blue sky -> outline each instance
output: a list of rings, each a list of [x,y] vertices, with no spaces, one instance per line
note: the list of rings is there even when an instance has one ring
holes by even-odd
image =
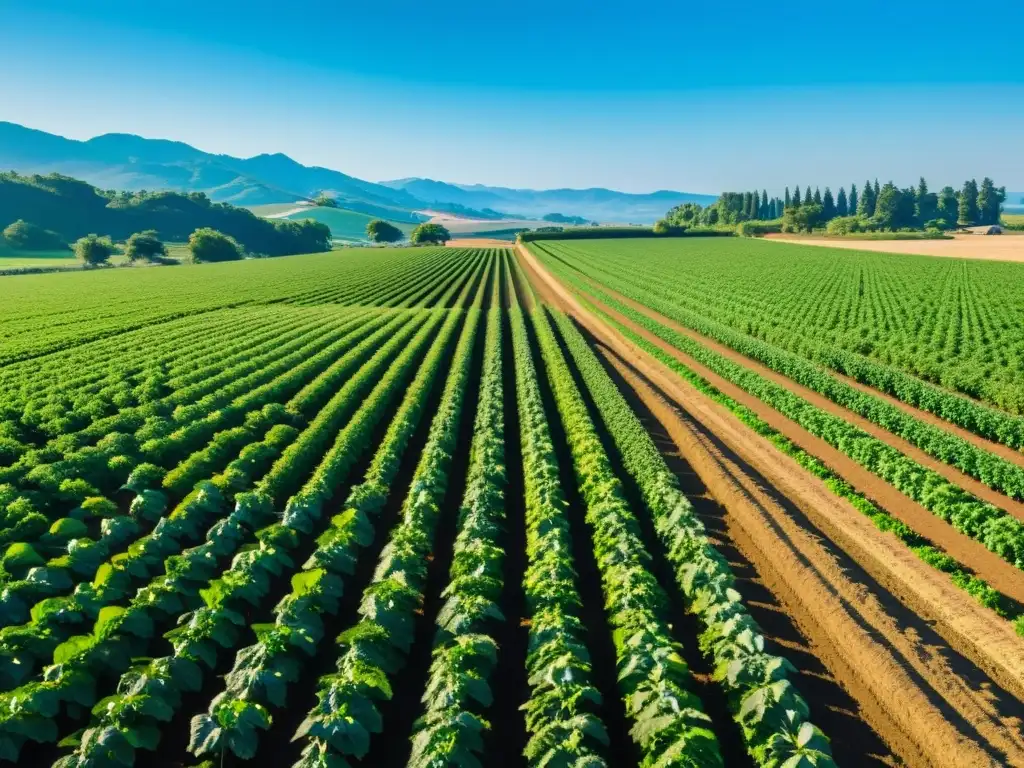
[[[976,7],[944,0],[725,3],[633,2],[374,2],[370,3],[161,0],[0,0],[0,118],[77,138],[115,131],[187,141],[203,149],[245,156],[273,150],[372,180],[411,176],[527,187],[606,186],[633,192],[664,188],[713,193],[726,189],[860,183],[870,175],[908,185],[923,173],[934,186],[988,175],[1012,189],[1024,189],[1024,60],[1018,51],[1024,8],[1020,0],[990,0],[976,19],[963,13]]]

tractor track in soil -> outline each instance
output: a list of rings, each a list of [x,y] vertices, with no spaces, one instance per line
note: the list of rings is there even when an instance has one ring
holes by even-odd
[[[1008,624],[958,590],[946,577],[920,561],[896,539],[875,529],[870,521],[728,412],[631,344],[583,307],[521,247],[519,258],[543,300],[569,312],[589,332],[618,357],[635,393],[657,414],[686,459],[727,512],[727,526],[742,553],[750,559],[810,644],[815,656],[856,701],[865,720],[909,766],[1024,765],[1021,643]],[[818,452],[793,431],[794,424],[771,423],[813,453]],[[844,475],[851,463],[825,460]],[[602,307],[628,327],[637,328],[608,307]]]

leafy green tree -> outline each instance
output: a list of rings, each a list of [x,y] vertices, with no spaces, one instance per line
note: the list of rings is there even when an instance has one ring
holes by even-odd
[[[881,188],[879,196],[876,202],[873,220],[879,228],[884,229],[897,230],[912,227],[914,223],[914,190],[900,190],[890,181]]]
[[[844,188],[841,186],[836,199],[836,217],[844,217],[848,215],[849,210],[847,196]]]
[[[852,183],[848,203],[848,214],[853,215],[857,214],[859,205],[857,188],[855,183]]]
[[[18,219],[4,229],[2,235],[4,240],[13,248],[28,251],[66,250],[68,246],[59,235],[22,219]]]
[[[147,230],[142,232],[135,233],[127,239],[124,253],[129,261],[150,261],[162,259],[167,257],[167,248],[160,240],[155,230]]]
[[[991,178],[985,177],[979,189],[977,200],[978,213],[980,223],[986,225],[998,224],[1000,220],[1001,207],[1006,198],[1005,188],[996,189]]]
[[[822,223],[822,207],[813,203],[787,209],[783,216],[782,228],[784,232],[809,232]]]
[[[191,263],[223,262],[241,259],[243,255],[240,247],[234,239],[216,230],[207,227],[195,230],[188,239]]]
[[[805,197],[804,195],[803,205],[811,205],[815,204],[813,196],[809,186],[805,189]]]
[[[432,223],[421,223],[412,232],[410,236],[411,242],[416,245],[431,244],[437,244],[444,245],[452,238],[448,230],[440,224]]]
[[[959,198],[958,215],[957,223],[963,226],[970,226],[976,224],[979,218],[978,203],[978,187],[975,180],[970,180],[965,182]]]
[[[822,215],[825,222],[829,221],[837,215],[837,210],[836,205],[829,187],[826,187],[822,200],[822,207],[823,211]]]
[[[328,225],[313,219],[306,218],[301,220],[275,220],[274,225],[276,232],[281,235],[285,235],[290,244],[289,249],[284,253],[266,255],[282,255],[308,253],[318,253],[331,250],[332,244],[332,234]]]
[[[336,199],[328,195],[324,192],[322,192],[314,198],[314,204],[319,207],[338,208],[338,203]]]
[[[403,232],[397,227],[383,219],[377,219],[370,221],[367,225],[366,232],[368,237],[372,242],[381,243],[393,243],[402,240],[404,236]]]
[[[74,254],[85,266],[98,266],[106,263],[116,250],[109,237],[101,237],[95,234],[90,234],[77,240],[74,246]]]
[[[948,229],[955,228],[958,218],[958,199],[955,191],[951,186],[946,186],[939,192],[937,204],[937,217],[945,223],[944,229]]]
[[[876,196],[870,182],[866,182],[855,213],[863,218],[870,218],[874,215]]]

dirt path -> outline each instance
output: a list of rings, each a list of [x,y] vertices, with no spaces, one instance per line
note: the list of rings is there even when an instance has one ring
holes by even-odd
[[[977,765],[1024,764],[1024,739],[1020,732],[1021,700],[987,680],[977,664],[1009,690],[1024,691],[1023,645],[1007,623],[973,602],[943,575],[918,560],[895,539],[876,530],[867,519],[746,426],[590,314],[527,253],[518,250],[542,296],[571,312],[586,329],[689,415],[673,435],[683,453],[750,542],[751,556],[765,573],[771,573],[791,615],[820,651],[823,662],[857,700],[871,723],[911,765]]]
[[[908,441],[863,417],[764,365],[602,284],[601,290],[627,306],[696,341],[700,344],[782,386],[824,411],[848,421],[863,431],[897,449],[918,463],[932,470],[981,499],[1009,512],[1020,520],[1024,520],[1024,502],[1012,499],[946,463],[934,458]],[[1024,467],[1024,455],[1005,446],[994,444],[963,430],[953,428],[948,431],[970,435],[974,438],[971,442]],[[876,396],[880,393],[845,377],[839,377],[863,391]],[[952,426],[929,413],[930,419],[923,420],[944,429]],[[882,397],[904,406],[905,412],[917,411],[894,399]],[[700,365],[688,358],[695,365]]]
[[[959,234],[948,240],[848,240],[840,238],[811,238],[779,236],[767,236],[764,240],[794,244],[899,254],[910,254],[939,257],[1018,262],[1024,262],[1024,236],[1008,234],[989,236],[969,234]]]

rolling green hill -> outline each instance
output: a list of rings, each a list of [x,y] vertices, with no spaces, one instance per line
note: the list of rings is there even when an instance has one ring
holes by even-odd
[[[366,225],[377,217],[354,211],[339,208],[319,207],[311,207],[284,217],[291,220],[311,219],[326,224],[331,230],[334,239],[348,241],[366,241]],[[391,223],[408,235],[414,228],[413,224],[391,220]]]

